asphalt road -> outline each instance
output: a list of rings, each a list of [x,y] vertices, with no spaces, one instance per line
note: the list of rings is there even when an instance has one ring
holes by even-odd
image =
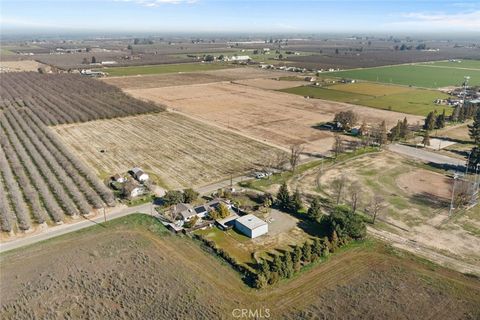
[[[104,222],[104,216],[101,214],[93,218],[80,217],[78,221],[46,228],[46,229],[38,231],[34,234],[27,233],[13,240],[0,243],[0,253],[29,245],[52,238],[72,232],[98,224]],[[132,207],[123,207],[115,208],[106,215],[107,220],[110,220],[122,217],[135,213],[155,214],[153,204],[148,203]],[[208,194],[224,187],[230,186],[230,179],[218,182],[198,188],[197,191],[202,195]],[[241,176],[233,178],[233,184],[252,178],[245,176]]]
[[[0,244],[0,253],[29,245],[55,237],[62,235],[95,225],[104,222],[104,216],[100,214],[96,217],[89,219],[84,217],[80,217],[78,222],[49,227],[35,234],[26,234],[22,237],[11,241],[5,242]],[[129,215],[133,213],[145,213],[150,214],[152,206],[152,204],[144,204],[139,206],[118,208],[107,214],[107,220],[111,220]]]
[[[388,146],[389,150],[421,161],[433,163],[441,165],[465,166],[466,162],[465,160],[453,158],[443,155],[421,149],[403,145],[397,144],[392,144]]]

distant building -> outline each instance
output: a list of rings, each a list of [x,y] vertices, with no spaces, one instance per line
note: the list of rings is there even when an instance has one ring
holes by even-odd
[[[246,62],[251,60],[251,58],[247,55],[243,55],[245,56],[233,56],[229,58],[228,57],[228,61],[239,62]]]
[[[260,219],[252,214],[248,214],[235,220],[235,228],[242,233],[251,238],[255,238],[268,233],[268,224],[264,221]]]

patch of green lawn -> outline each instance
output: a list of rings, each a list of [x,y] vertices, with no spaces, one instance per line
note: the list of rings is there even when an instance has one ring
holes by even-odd
[[[342,78],[349,78],[376,82],[397,84],[411,86],[427,88],[435,88],[451,86],[460,86],[464,80],[464,76],[470,76],[470,85],[480,85],[480,70],[469,70],[461,69],[460,64],[455,64],[453,68],[449,66],[443,66],[434,67],[422,64],[403,65],[379,67],[350,70],[326,73],[330,76]],[[476,66],[476,62],[468,62]]]

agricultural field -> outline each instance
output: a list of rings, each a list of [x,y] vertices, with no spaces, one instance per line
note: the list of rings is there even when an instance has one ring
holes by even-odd
[[[452,63],[447,66],[444,64],[439,65],[433,64],[412,64],[380,67],[333,72],[326,73],[325,75],[342,78],[349,78],[375,82],[395,84],[418,87],[429,88],[437,88],[453,86],[461,86],[464,80],[464,76],[471,76],[469,85],[480,85],[480,70],[477,66],[477,61],[466,63],[472,67],[467,68],[461,67],[461,63]]]
[[[105,72],[110,76],[127,76],[146,75],[159,74],[170,73],[193,72],[215,70],[230,68],[236,67],[234,65],[223,63],[184,63],[182,64],[172,64],[152,65],[121,67],[106,68],[98,69],[97,70]]]
[[[388,126],[393,126],[399,120],[406,116],[409,123],[415,123],[423,121],[423,117],[347,104],[313,99],[308,99],[295,95],[230,83],[211,83],[213,84],[189,85],[171,87],[125,90],[135,97],[163,104],[170,108],[195,117],[212,124],[233,130],[259,140],[281,147],[288,148],[293,144],[304,143],[307,152],[320,153],[329,151],[333,143],[333,133],[314,128],[320,123],[333,120],[335,112],[350,110],[357,112],[360,118],[360,122],[364,120],[368,123],[375,124],[385,120]]]
[[[83,162],[79,161],[49,129],[49,125],[78,122],[135,114],[162,111],[160,107],[133,99],[114,87],[94,80],[72,75],[45,75],[21,72],[2,74],[0,115],[0,226],[2,231],[12,233],[31,230],[38,225],[57,224],[79,215],[87,215],[102,207],[115,205],[112,193]]]
[[[46,66],[33,60],[5,61],[0,60],[0,72],[2,73],[7,72],[11,72],[32,71],[37,72],[38,68],[42,67],[46,67]]]
[[[271,71],[248,67],[239,67],[209,71],[176,73],[153,75],[136,76],[112,77],[102,78],[103,81],[109,84],[114,85],[122,89],[142,89],[162,87],[187,85],[220,82],[236,81],[254,79],[266,79],[277,78],[286,74],[285,72]]]
[[[140,318],[196,319],[201,318],[231,319],[233,309],[242,308],[268,310],[272,319],[315,319],[320,315],[330,318],[400,318],[473,319],[480,317],[480,280],[438,266],[374,241],[367,241],[337,252],[326,261],[303,271],[301,275],[264,290],[255,290],[248,288],[230,266],[203,250],[198,243],[188,238],[169,235],[155,218],[143,215],[134,215],[37,244],[19,251],[8,252],[0,255],[0,310],[3,319],[19,319],[69,317],[77,319]],[[75,260],[73,265],[64,262]]]
[[[436,110],[440,113],[445,108],[447,116],[453,112],[452,107],[437,105],[434,103],[435,99],[445,99],[449,97],[447,94],[437,91],[432,90],[416,89],[400,86],[361,82],[361,83],[331,85],[326,87],[304,86],[284,89],[280,91],[296,94],[303,96],[307,96],[319,99],[336,101],[349,103],[381,109],[394,111],[423,116],[425,116],[430,112]]]
[[[385,208],[374,227],[395,234],[442,253],[447,256],[474,266],[478,266],[480,259],[480,241],[478,237],[480,233],[480,211],[473,210],[469,212],[457,211],[453,218],[448,215],[453,182],[452,178],[446,176],[442,173],[432,171],[418,163],[389,152],[382,152],[375,154],[361,157],[327,168],[323,171],[317,167],[292,180],[291,189],[298,187],[307,193],[329,195],[333,195],[332,182],[335,178],[345,177],[351,183],[356,182],[360,184],[362,192],[360,211],[365,208],[374,195],[381,195],[385,200]],[[341,202],[349,203],[348,193],[344,193]]]
[[[155,178],[160,185],[169,188],[183,188],[199,186],[218,181],[254,168],[262,162],[266,152],[281,152],[276,149],[234,133],[211,126],[176,113],[165,112],[156,114],[69,125],[61,125],[53,128],[60,140],[65,143],[76,156],[94,168],[101,177],[106,177],[120,172],[125,172],[136,166],[141,167]]]

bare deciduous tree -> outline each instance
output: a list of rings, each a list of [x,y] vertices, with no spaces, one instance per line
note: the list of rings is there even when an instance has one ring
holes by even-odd
[[[341,176],[337,178],[332,181],[331,186],[333,192],[333,196],[334,196],[336,200],[336,202],[337,206],[340,202],[344,193],[348,180],[346,176],[342,174]]]
[[[361,200],[361,188],[362,188],[361,184],[357,181],[356,181],[350,184],[349,191],[350,204],[352,211],[353,215],[356,212],[358,205]]]
[[[295,144],[291,146],[290,151],[290,156],[289,161],[291,168],[292,172],[295,172],[296,168],[298,165],[300,158],[302,152],[303,154],[304,146],[300,144]]]
[[[385,200],[382,196],[378,195],[375,195],[371,201],[368,208],[368,212],[372,215],[372,223],[374,224],[377,217],[385,207]]]
[[[336,133],[334,135],[334,141],[332,149],[336,159],[338,156],[338,155],[344,151],[344,147],[342,138],[341,138],[340,134]]]

